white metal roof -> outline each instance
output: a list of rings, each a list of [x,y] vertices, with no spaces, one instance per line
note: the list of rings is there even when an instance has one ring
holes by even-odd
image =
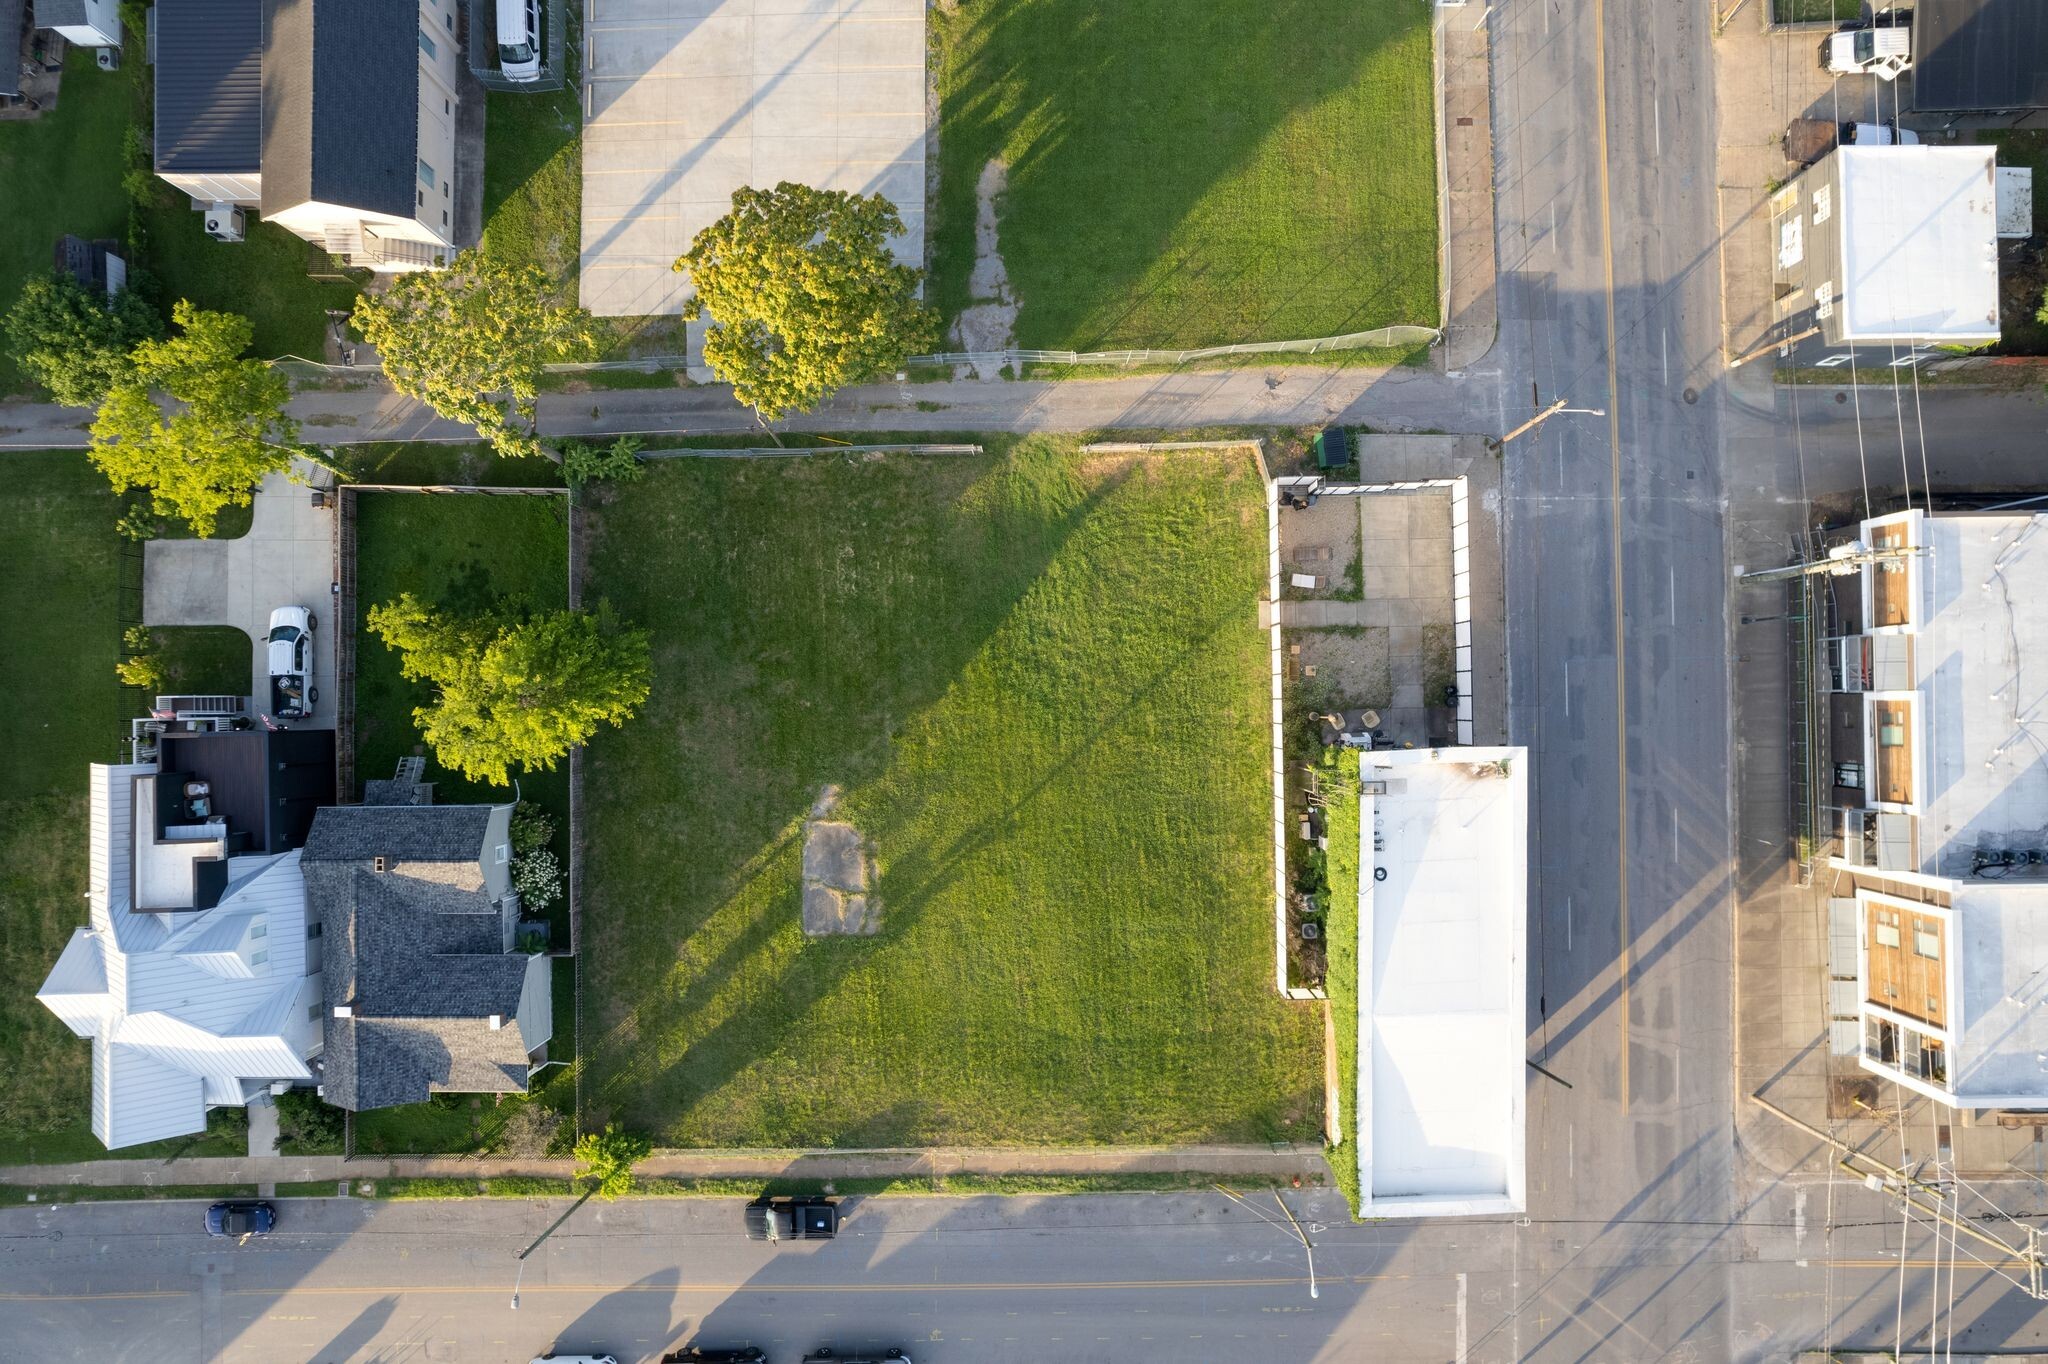
[[[305,898],[298,853],[230,859],[227,891],[212,910],[174,914],[136,913],[128,902],[134,819],[139,814],[132,795],[135,778],[155,771],[150,765],[92,765],[90,777],[89,925],[76,931],[37,995],[75,1034],[92,1039],[92,1129],[109,1149],[202,1131],[208,1104],[240,1104],[252,1084],[311,1076],[304,1060],[318,1046],[318,1027],[305,1021],[307,1009],[319,1000],[319,977],[309,976]]]
[[[1843,282],[1840,306],[1845,340],[1920,339],[1945,342],[1996,341],[2000,335],[1994,149],[1989,146],[1846,146],[1835,150],[1842,199],[1838,209]]]
[[[1952,1083],[1959,1103],[1970,1107],[2036,1106],[2048,1092],[2048,910],[2041,885],[1972,882],[1959,887],[1953,895],[1953,912],[1960,929],[1961,1008],[1953,1011]]]
[[[1359,1004],[1358,1149],[1363,1215],[1434,1216],[1520,1211],[1524,1203],[1524,1077],[1528,756],[1522,747],[1369,752],[1361,756]]]
[[[1915,683],[1929,714],[1915,729],[1928,777],[1920,831],[1921,871],[1931,874],[1968,877],[1974,849],[2040,848],[2048,840],[2048,704],[2041,685],[2048,676],[2048,592],[2048,515],[1923,516],[1917,519],[1920,630],[1914,647]]]

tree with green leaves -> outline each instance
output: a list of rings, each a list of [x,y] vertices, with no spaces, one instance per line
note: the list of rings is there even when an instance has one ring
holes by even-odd
[[[254,335],[247,317],[199,309],[183,299],[172,310],[178,336],[141,342],[131,351],[129,365],[110,388],[91,427],[89,458],[107,475],[116,493],[139,487],[149,491],[156,514],[181,518],[200,536],[211,535],[222,508],[248,505],[264,476],[287,470],[296,452],[297,424],[283,413],[290,394],[289,380],[259,360],[242,358]]]
[[[473,250],[460,253],[448,269],[403,274],[384,293],[359,297],[352,323],[377,352],[385,374],[399,392],[427,404],[444,417],[471,423],[501,456],[534,456],[546,454],[535,433],[539,387],[547,364],[588,360],[596,355],[597,333],[587,311],[555,301],[555,281],[537,265],[508,265]]]
[[[537,614],[502,612],[470,618],[443,614],[408,593],[368,611],[367,627],[401,655],[402,676],[434,686],[434,700],[414,711],[414,719],[441,764],[473,780],[505,786],[512,764],[528,770],[552,770],[560,756],[589,739],[601,724],[623,725],[647,698],[651,683],[650,646],[646,631],[622,628],[605,606],[594,612],[571,610]]]
[[[700,232],[673,269],[688,272],[695,292],[684,307],[687,320],[709,319],[702,346],[705,361],[765,423],[792,412],[809,411],[839,388],[889,369],[931,341],[937,331],[936,314],[916,296],[923,272],[895,261],[887,243],[904,228],[896,208],[883,195],[858,195],[784,182],[767,191],[744,187],[733,194],[731,212]]]
[[[608,1202],[631,1192],[633,1185],[632,1167],[651,1153],[651,1144],[643,1138],[620,1130],[608,1123],[601,1133],[586,1133],[576,1141],[573,1154],[577,1163],[575,1180],[592,1182],[592,1192]]]
[[[30,279],[1,324],[9,352],[21,369],[51,394],[55,401],[66,406],[95,407],[127,369],[131,352],[137,343],[162,337],[162,320],[154,307],[135,289],[122,289],[109,298],[103,292],[86,288],[69,274],[55,273]]]

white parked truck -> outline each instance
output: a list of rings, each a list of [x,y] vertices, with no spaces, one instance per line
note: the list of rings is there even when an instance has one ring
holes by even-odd
[[[1889,82],[1912,66],[1910,13],[1892,11],[1880,14],[1872,24],[1849,27],[1828,36],[1822,43],[1820,57],[1822,69],[1838,75],[1871,74]]]

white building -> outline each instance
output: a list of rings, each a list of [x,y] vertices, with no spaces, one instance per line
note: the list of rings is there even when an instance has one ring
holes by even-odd
[[[1825,645],[1830,801],[1839,850],[1831,859],[1836,913],[1854,916],[1862,1067],[1944,1103],[1971,1109],[2048,1108],[2048,730],[2042,710],[2048,659],[2048,515],[1930,514],[1915,510],[1863,521],[1863,543],[1902,552],[1834,580],[1835,632]]]
[[[1526,914],[1529,762],[1526,748],[1458,748],[1369,752],[1361,754],[1357,1131],[1362,1217],[1415,1217],[1520,1212],[1525,1204]]]
[[[204,1131],[208,1107],[245,1105],[276,1081],[306,1081],[322,1044],[322,964],[308,913],[297,851],[239,855],[227,822],[198,813],[178,774],[159,774],[156,764],[93,765],[90,770],[88,925],[75,932],[36,997],[79,1036],[91,1039],[91,1121],[94,1134],[111,1149]]]
[[[2000,338],[1995,148],[1989,146],[1843,145],[1786,183],[1771,199],[1775,278],[1779,317],[1808,316],[1828,347],[1986,344]]]
[[[52,30],[69,43],[86,47],[120,47],[122,43],[122,28],[116,0],[35,0],[33,10],[36,27]]]
[[[155,9],[155,170],[206,214],[210,234],[236,241],[247,231],[243,210],[251,210],[353,264],[386,273],[444,266],[456,251],[456,116],[460,70],[456,0],[158,0]]]

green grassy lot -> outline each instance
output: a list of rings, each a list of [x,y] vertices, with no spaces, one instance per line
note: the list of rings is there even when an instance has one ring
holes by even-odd
[[[55,239],[66,231],[91,239],[125,236],[129,203],[121,187],[123,137],[130,114],[130,81],[124,76],[99,72],[92,50],[75,48],[70,51],[56,109],[34,120],[0,123],[0,184],[11,186],[5,213],[0,213],[0,311],[11,306],[27,278],[50,270]],[[8,357],[0,353],[0,395],[33,388]]]
[[[152,630],[157,652],[166,669],[165,692],[176,694],[246,696],[252,693],[253,647],[247,634],[233,626],[191,626],[187,627],[157,627]]]
[[[308,267],[334,274],[325,254],[285,229],[260,221],[251,212],[244,242],[221,243],[204,234],[201,214],[191,209],[189,198],[158,182],[164,193],[151,201],[141,216],[148,234],[143,259],[157,277],[165,309],[181,298],[208,309],[240,314],[250,318],[254,329],[251,354],[268,359],[290,354],[320,362],[329,324],[324,312],[329,309],[351,309],[358,290],[353,283],[339,279],[314,279]]]
[[[1860,19],[1864,10],[1863,0],[1772,0],[1773,20],[1778,23],[1832,23]]]
[[[593,744],[586,782],[584,1127],[613,1118],[675,1146],[1242,1140],[1313,1134],[1319,1105],[1319,1025],[1272,994],[1265,641],[1256,624],[1266,554],[1261,489],[1248,456],[1083,457],[1063,442],[994,438],[989,457],[830,457],[770,462],[672,461],[612,495],[594,529],[592,584],[655,636],[656,688],[643,716]],[[884,922],[878,937],[806,940],[798,923],[802,819],[827,783],[843,788],[842,812],[871,840]]]
[[[1327,1157],[1338,1187],[1346,1194],[1355,1217],[1361,1200],[1356,1147],[1357,1134],[1358,1028],[1357,976],[1360,926],[1357,912],[1360,871],[1359,818],[1359,756],[1354,750],[1327,751],[1322,761],[1322,789],[1328,797],[1326,834],[1329,845],[1327,864],[1330,900],[1325,922],[1328,968],[1324,987],[1334,1019],[1340,1088],[1340,1106],[1349,1140]]]
[[[1424,0],[1215,0],[1196,6],[1169,0],[963,0],[956,12],[929,16],[941,98],[939,196],[932,222],[933,300],[949,320],[970,303],[978,177],[992,158],[1008,163],[1007,195],[998,203],[1001,252],[1020,307],[1016,344],[1046,348],[1173,347],[1331,335],[1395,324],[1434,325],[1438,320],[1430,11]]]
[[[568,80],[560,91],[530,93],[488,92],[486,105],[483,248],[486,253],[513,265],[537,264],[561,280],[573,300],[580,268],[581,124],[579,68],[580,7],[569,7]]]

